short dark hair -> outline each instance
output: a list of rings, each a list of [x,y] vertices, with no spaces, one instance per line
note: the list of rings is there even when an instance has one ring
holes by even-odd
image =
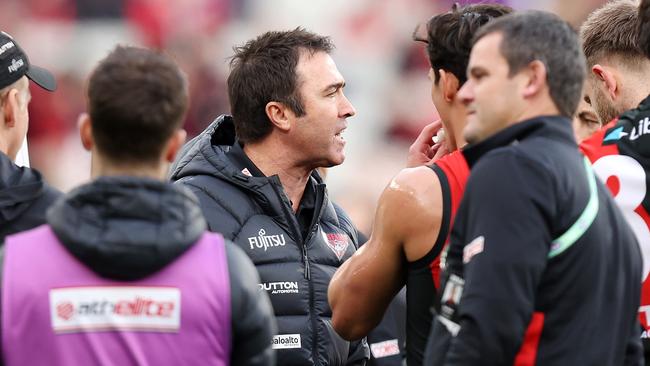
[[[418,29],[413,34],[413,40],[428,43],[426,48],[431,67],[435,76],[434,82],[437,84],[439,80],[439,68],[450,72],[458,78],[461,87],[467,79],[466,69],[468,65],[472,38],[479,28],[492,19],[511,13],[513,8],[499,4],[477,4],[460,7],[456,2],[448,12],[434,16],[426,23],[427,33],[426,39],[417,37]]]
[[[510,76],[514,75],[533,61],[540,60],[546,67],[546,79],[550,92],[550,96],[561,115],[572,118],[581,98],[586,71],[585,57],[581,49],[577,33],[569,24],[553,14],[541,11],[527,11],[520,13],[514,13],[495,20],[479,30],[474,39],[474,44],[488,34],[498,33],[503,36],[500,46],[500,52],[508,63]]]
[[[621,60],[634,62],[644,58],[639,45],[638,32],[639,22],[637,5],[630,0],[609,2],[589,15],[587,19],[580,27],[580,34],[582,41],[584,54],[590,67],[597,63],[600,58],[616,55],[623,56]]]
[[[128,163],[152,163],[157,161],[167,141],[176,129],[181,127],[188,104],[188,91],[186,79],[176,64],[167,56],[159,52],[135,47],[117,46],[108,56],[101,61],[91,74],[88,85],[88,105],[94,140],[99,151],[112,161]]]
[[[645,57],[650,58],[650,0],[641,0],[639,8],[638,19],[639,17],[638,26],[638,45],[641,51],[644,53]]]
[[[289,31],[277,31],[267,32],[241,46],[234,47],[234,54],[231,59],[230,64],[231,70],[227,80],[227,84],[231,110],[238,139],[244,143],[258,141],[268,135],[271,131],[272,127],[265,110],[267,104],[272,101],[280,102],[284,104],[299,117],[305,114],[304,108],[299,90],[300,81],[296,72],[296,68],[302,52],[323,52],[330,53],[334,47],[329,37],[321,36],[299,27]]]

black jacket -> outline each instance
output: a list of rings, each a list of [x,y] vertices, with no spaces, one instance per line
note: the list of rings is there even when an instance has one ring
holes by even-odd
[[[194,196],[186,189],[150,179],[127,177],[103,177],[72,191],[53,205],[47,214],[47,220],[60,241],[74,256],[102,277],[124,280],[136,280],[154,273],[172,262],[193,245],[206,228],[205,222]],[[231,243],[225,243],[231,290],[232,342],[231,361],[233,365],[267,366],[274,364],[274,355],[269,343],[276,329],[267,295],[259,292],[257,286],[258,276],[250,261],[241,250]]]
[[[8,235],[30,229],[45,223],[45,213],[47,208],[63,194],[53,188],[43,181],[41,174],[35,170],[15,165],[8,156],[0,152],[0,243]]]
[[[502,365],[525,364],[554,365],[643,365],[637,311],[640,300],[642,262],[638,243],[608,191],[594,175],[588,162],[578,152],[569,120],[561,117],[540,117],[513,125],[463,152],[472,170],[452,231],[441,287],[440,313],[435,318],[427,351],[428,365]]]
[[[202,133],[187,144],[172,170],[172,180],[191,189],[198,197],[210,230],[219,232],[242,248],[254,262],[261,279],[260,287],[270,295],[278,325],[278,334],[274,339],[274,347],[277,351],[278,365],[340,365],[363,364],[369,355],[365,341],[349,343],[336,334],[331,324],[331,311],[327,299],[327,287],[335,271],[357,248],[357,232],[347,216],[327,198],[325,186],[315,174],[306,189],[315,192],[315,208],[312,222],[304,237],[290,203],[277,176],[267,177],[249,176],[241,172],[227,154],[235,142],[235,133],[232,117],[222,115]]]

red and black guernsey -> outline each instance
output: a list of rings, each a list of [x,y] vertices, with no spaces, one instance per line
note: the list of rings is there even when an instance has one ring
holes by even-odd
[[[639,319],[643,327],[642,339],[644,344],[646,361],[650,363],[650,280],[648,274],[650,270],[650,197],[650,172],[650,97],[647,97],[638,107],[627,112],[611,122],[580,145],[581,152],[592,162],[594,170],[612,193],[624,216],[632,228],[641,248],[644,263],[643,270],[643,282],[639,312]]]
[[[461,200],[466,182],[469,175],[469,169],[465,160],[460,151],[456,151],[438,160],[431,168],[436,174],[441,185],[443,208],[442,219],[438,236],[429,252],[422,258],[408,264],[407,290],[407,361],[409,365],[422,365],[424,352],[432,320],[432,307],[434,306],[440,281],[440,256],[448,240],[453,220]]]

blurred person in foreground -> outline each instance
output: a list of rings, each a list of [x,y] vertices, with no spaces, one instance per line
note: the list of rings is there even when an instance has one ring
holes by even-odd
[[[587,95],[606,126],[581,145],[582,152],[592,161],[594,170],[611,191],[623,214],[633,230],[640,245],[644,264],[642,276],[643,284],[638,316],[643,328],[641,333],[646,363],[650,363],[650,283],[648,276],[650,269],[650,200],[648,180],[650,169],[650,86],[648,82],[650,76],[650,2],[642,1],[641,6],[631,1],[615,1],[607,4],[592,13],[581,27],[580,31],[589,71]]]
[[[532,11],[502,17],[482,28],[475,37],[467,72],[468,80],[458,92],[469,113],[464,135],[470,145],[462,151],[472,171],[452,231],[441,283],[440,311],[434,320],[426,355],[427,365],[643,365],[637,315],[640,293],[642,262],[638,243],[606,188],[595,176],[588,161],[579,154],[570,122],[581,97],[586,69],[577,34],[568,23],[548,12]]]
[[[575,137],[577,142],[579,143],[588,138],[602,128],[602,123],[599,117],[590,102],[587,90],[589,86],[586,82],[583,91],[583,96],[580,101],[573,117],[572,123]]]
[[[435,301],[439,283],[440,259],[469,171],[459,148],[466,144],[461,132],[466,122],[466,108],[457,97],[458,90],[466,80],[465,72],[473,36],[482,25],[511,11],[508,7],[496,4],[481,4],[462,7],[455,6],[448,12],[434,16],[427,23],[427,34],[425,40],[431,67],[429,75],[432,84],[431,97],[443,121],[427,126],[411,148],[409,165],[430,164],[431,137],[443,123],[446,133],[444,145],[454,152],[431,165],[401,171],[391,182],[380,197],[370,240],[347,262],[336,273],[329,290],[335,329],[348,339],[357,339],[367,334],[382,318],[391,300],[405,284],[407,289],[407,327],[406,344],[408,365],[421,365],[432,318],[431,308],[436,305]]]
[[[218,234],[209,233],[195,197],[187,189],[164,182],[168,167],[185,140],[185,131],[180,128],[188,101],[186,80],[174,62],[166,56],[149,50],[118,46],[92,71],[87,88],[88,112],[79,118],[81,142],[92,155],[92,182],[75,189],[54,204],[47,213],[47,225],[6,238],[3,256],[2,285],[2,357],[6,365],[181,365],[274,365],[274,357],[270,344],[275,328],[267,295],[258,291],[256,271],[245,254]]]
[[[14,163],[27,133],[29,122],[28,105],[31,99],[29,80],[47,91],[55,91],[56,83],[51,73],[30,63],[27,56],[14,39],[4,32],[0,32],[0,242],[8,235],[33,228],[45,223],[45,210],[62,194],[46,183],[38,171],[24,167],[19,167]]]
[[[172,170],[172,180],[192,190],[198,197],[210,230],[220,232],[241,247],[254,262],[261,278],[260,289],[270,295],[280,332],[272,339],[279,365],[363,365],[369,356],[365,340],[349,342],[340,337],[331,325],[331,311],[327,301],[327,287],[335,270],[354,253],[358,245],[357,230],[342,209],[329,200],[324,182],[314,169],[339,165],[344,161],[345,140],[342,135],[347,126],[347,119],[355,115],[355,109],[344,94],[345,81],[330,55],[333,45],[329,38],[298,28],[289,31],[267,32],[236,48],[227,82],[232,115],[221,115],[202,133],[186,145]]]

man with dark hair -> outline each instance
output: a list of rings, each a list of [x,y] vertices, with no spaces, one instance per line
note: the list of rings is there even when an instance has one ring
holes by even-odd
[[[129,47],[117,47],[93,71],[88,84],[88,113],[78,119],[82,145],[91,152],[93,181],[74,190],[53,205],[47,213],[47,225],[6,238],[2,275],[2,356],[5,365],[88,365],[92,364],[149,365],[274,365],[274,356],[270,344],[275,329],[268,297],[257,289],[258,278],[253,265],[241,250],[218,234],[208,233],[196,199],[187,189],[164,182],[167,169],[186,138],[181,126],[189,102],[185,77],[170,58],[148,50]]]
[[[5,32],[0,32],[0,243],[8,235],[33,228],[45,223],[45,210],[62,194],[47,184],[38,171],[24,167],[19,167],[14,163],[27,133],[29,121],[28,106],[31,99],[29,79],[45,90],[52,91],[56,89],[55,79],[49,72],[30,63],[25,53],[15,40]]]
[[[650,122],[650,87],[647,82],[650,71],[650,60],[647,52],[650,46],[649,8],[647,1],[642,1],[640,7],[632,1],[616,1],[607,4],[592,13],[581,27],[581,35],[590,71],[588,96],[606,125],[596,134],[581,144],[582,151],[591,160],[595,172],[607,185],[635,234],[640,245],[644,264],[642,276],[643,283],[639,313],[639,319],[643,327],[641,335],[644,347],[646,363],[650,363],[650,280],[650,214],[650,197],[647,193],[649,189],[647,178],[650,170]]]
[[[409,365],[421,365],[432,318],[431,311],[439,284],[440,254],[447,240],[449,230],[469,172],[462,156],[457,149],[465,144],[461,134],[466,118],[466,110],[457,98],[457,91],[466,79],[464,72],[471,46],[471,39],[478,29],[493,18],[509,13],[510,8],[494,4],[481,4],[462,7],[454,6],[451,11],[434,16],[427,22],[427,50],[431,66],[429,74],[432,84],[432,99],[442,118],[446,134],[446,145],[455,152],[437,161],[435,165],[403,170],[393,180],[380,197],[372,235],[368,243],[338,270],[329,288],[329,297],[333,310],[334,328],[347,339],[357,339],[368,333],[381,319],[390,301],[403,286],[407,286],[407,359]],[[409,164],[426,165],[431,157],[428,152],[433,130],[431,125],[423,131],[411,150],[411,155],[416,154]]]
[[[463,135],[471,145],[462,151],[472,169],[452,232],[441,283],[440,311],[435,318],[427,352],[427,365],[605,365],[642,364],[637,317],[642,262],[637,241],[606,189],[595,177],[588,162],[578,153],[570,121],[581,97],[585,73],[585,62],[576,33],[569,24],[549,13],[532,11],[502,17],[480,29],[475,38],[468,67],[468,80],[459,92],[459,97],[467,106],[470,115]]]
[[[357,232],[347,215],[328,199],[325,185],[314,169],[338,165],[343,162],[345,141],[342,134],[355,110],[343,93],[345,82],[329,54],[333,47],[329,38],[297,28],[290,31],[265,33],[234,50],[228,84],[232,116],[221,116],[187,145],[173,170],[172,180],[191,189],[198,197],[210,229],[222,233],[241,247],[254,262],[261,278],[260,289],[270,295],[280,332],[273,338],[273,348],[277,350],[278,365],[348,365],[363,364],[369,355],[365,341],[347,342],[334,331],[331,322],[331,311],[327,301],[327,287],[335,270],[353,254],[358,245]]]
[[[575,137],[577,142],[579,143],[588,138],[596,132],[603,126],[599,116],[596,113],[591,104],[587,102],[588,98],[588,85],[586,82],[583,88],[583,96],[580,101],[576,111],[574,114],[572,123]]]

